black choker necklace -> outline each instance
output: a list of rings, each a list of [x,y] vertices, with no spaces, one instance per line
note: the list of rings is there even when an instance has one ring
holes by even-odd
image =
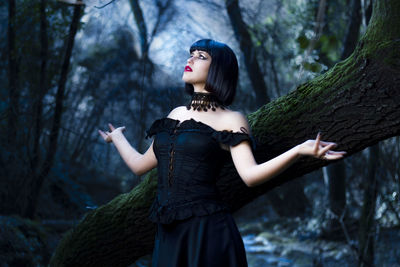
[[[209,93],[200,93],[194,92],[192,96],[192,98],[190,102],[187,106],[187,110],[189,110],[193,107],[193,110],[201,111],[205,111],[205,112],[209,109],[213,110],[211,111],[216,111],[216,108],[221,107],[219,108],[224,109],[224,106],[220,104],[215,96]]]

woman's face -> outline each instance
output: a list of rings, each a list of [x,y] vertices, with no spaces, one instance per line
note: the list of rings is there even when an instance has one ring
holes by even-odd
[[[195,90],[201,88],[199,89],[204,89],[206,82],[211,61],[211,56],[205,51],[196,50],[191,53],[186,65],[183,73],[182,80],[186,83],[192,84],[194,86]]]

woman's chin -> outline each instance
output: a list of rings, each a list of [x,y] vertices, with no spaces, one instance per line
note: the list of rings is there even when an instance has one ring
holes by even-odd
[[[183,73],[182,80],[183,82],[187,83],[192,84],[191,80],[184,74]]]

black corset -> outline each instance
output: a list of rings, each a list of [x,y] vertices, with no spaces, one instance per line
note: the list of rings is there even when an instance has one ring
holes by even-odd
[[[182,220],[194,216],[202,216],[224,210],[229,210],[228,206],[222,201],[216,185],[216,180],[225,160],[230,160],[230,153],[222,149],[220,144],[234,146],[243,141],[250,141],[250,136],[245,133],[234,133],[230,131],[217,131],[203,123],[192,119],[181,122],[170,118],[164,118],[155,121],[147,132],[147,137],[155,136],[153,148],[158,161],[158,178],[157,195],[151,207],[149,219],[154,222],[167,224],[177,220]]]

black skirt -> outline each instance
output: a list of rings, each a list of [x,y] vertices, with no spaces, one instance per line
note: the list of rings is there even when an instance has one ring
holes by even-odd
[[[247,267],[247,261],[243,241],[236,225],[230,213],[226,212],[221,212],[210,215],[195,217],[180,221],[175,221],[170,224],[162,224],[158,223],[152,260],[152,267],[228,267]]]

